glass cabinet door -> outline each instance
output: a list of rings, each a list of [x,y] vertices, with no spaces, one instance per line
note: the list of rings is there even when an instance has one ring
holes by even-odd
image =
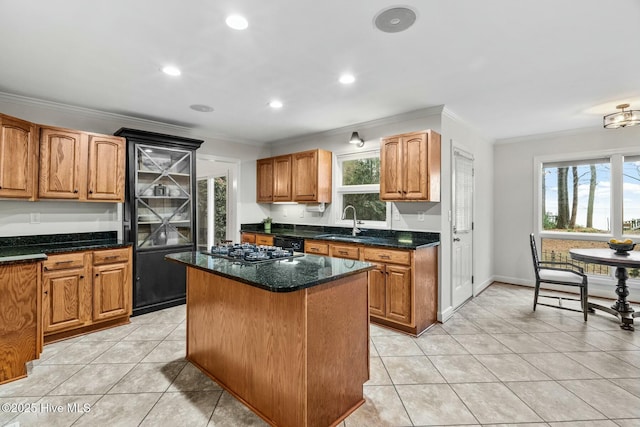
[[[136,145],[135,160],[137,167],[135,186],[137,229],[137,248],[144,248],[190,244],[193,240],[192,226],[193,222],[191,217],[192,207],[191,181],[192,171],[191,151],[156,147],[152,146]]]

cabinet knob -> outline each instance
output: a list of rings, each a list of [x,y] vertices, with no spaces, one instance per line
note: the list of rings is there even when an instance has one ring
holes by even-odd
[[[78,190],[76,189],[75,188],[74,193],[78,193]]]
[[[93,194],[93,191],[91,190],[89,190],[89,194]]]
[[[48,291],[46,291],[42,292],[46,295],[48,295]]]
[[[84,279],[84,275],[82,275],[78,278],[83,279]]]
[[[99,277],[99,273],[96,273],[95,276],[98,277]]]

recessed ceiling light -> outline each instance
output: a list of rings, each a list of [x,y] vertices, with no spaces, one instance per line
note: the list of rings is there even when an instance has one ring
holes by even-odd
[[[190,106],[191,109],[200,112],[210,112],[214,111],[214,108],[207,105],[199,104],[194,104]]]
[[[339,81],[340,83],[345,84],[350,84],[354,82],[355,82],[355,78],[352,74],[348,74],[348,73],[340,76]]]
[[[174,66],[166,66],[162,68],[162,72],[163,72],[168,75],[173,76],[177,76],[181,75],[181,70]]]
[[[274,109],[279,109],[283,107],[283,103],[281,101],[277,100],[273,100],[269,102],[269,106]]]
[[[242,16],[238,15],[231,15],[226,18],[226,23],[230,28],[238,30],[243,30],[247,28],[248,28],[248,23],[247,19]]]

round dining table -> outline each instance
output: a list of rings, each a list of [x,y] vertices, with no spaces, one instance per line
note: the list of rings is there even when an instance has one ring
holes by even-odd
[[[569,253],[573,260],[616,267],[615,276],[618,280],[616,288],[617,300],[610,308],[599,304],[592,303],[588,303],[589,311],[600,310],[616,316],[620,319],[621,323],[620,328],[627,330],[634,330],[634,318],[640,316],[640,312],[635,312],[627,300],[629,293],[628,287],[626,282],[629,276],[627,268],[640,268],[640,251],[631,251],[624,254],[619,254],[615,251],[610,249],[570,249]]]

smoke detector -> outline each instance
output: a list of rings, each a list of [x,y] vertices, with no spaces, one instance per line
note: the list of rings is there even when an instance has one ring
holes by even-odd
[[[416,20],[416,15],[415,11],[407,7],[399,6],[386,9],[379,12],[374,18],[374,25],[383,32],[392,33],[402,32],[412,26]]]

